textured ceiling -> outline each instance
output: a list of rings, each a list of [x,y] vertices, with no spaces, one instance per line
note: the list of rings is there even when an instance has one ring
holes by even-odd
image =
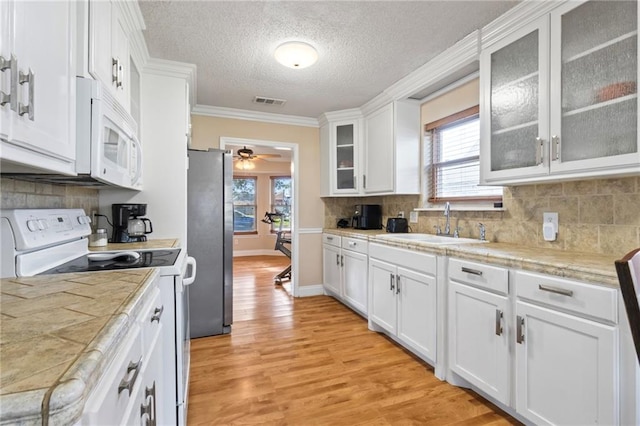
[[[140,5],[146,24],[145,37],[151,57],[190,63],[197,65],[197,104],[310,117],[317,117],[324,112],[359,107],[408,74],[465,36],[488,23],[515,5],[516,1],[373,1],[151,1],[141,0]],[[307,41],[319,51],[319,60],[314,66],[300,70],[289,69],[276,62],[272,54],[278,45],[289,40]],[[284,106],[264,106],[251,102],[256,95],[288,100]]]

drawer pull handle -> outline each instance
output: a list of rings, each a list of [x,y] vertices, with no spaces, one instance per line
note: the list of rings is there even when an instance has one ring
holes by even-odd
[[[131,392],[135,384],[138,375],[142,365],[142,356],[136,364],[131,361],[129,363],[125,377],[121,381],[118,388],[118,395],[125,389],[129,391],[129,395],[131,396]],[[126,376],[127,377],[131,371],[135,371],[130,380],[126,380]]]
[[[145,401],[149,401],[147,405],[141,403],[141,418],[145,419],[145,425],[151,426],[155,426],[157,424],[156,417],[156,385],[155,380],[151,388],[145,387]]]
[[[340,266],[343,267],[344,267],[344,257],[342,254],[340,257]]]
[[[517,316],[516,324],[517,328],[516,335],[516,340],[518,344],[522,344],[523,343],[525,339],[523,327],[524,327],[524,318],[520,316]]]
[[[155,308],[154,313],[154,314],[151,318],[151,322],[156,321],[160,322],[160,319],[162,315],[164,308],[163,304],[160,308]]]
[[[399,294],[400,292],[400,275],[396,274],[396,294]]]
[[[390,290],[393,292],[395,288],[394,280],[395,278],[394,274],[390,274]]]
[[[481,276],[482,276],[483,272],[478,270],[472,269],[465,267],[461,267],[461,271],[467,273],[474,275]]]
[[[325,238],[329,241],[333,241],[334,238],[332,237],[327,237]]]
[[[336,254],[336,265],[339,266],[340,266],[340,255],[338,254]]]
[[[497,309],[496,308],[495,317],[495,333],[497,336],[501,336],[503,331],[503,329],[501,325],[501,320],[503,316],[503,312]]]
[[[570,297],[574,296],[573,295],[573,291],[571,290],[567,290],[559,288],[548,286],[541,284],[538,286],[539,290],[545,291],[562,295]]]

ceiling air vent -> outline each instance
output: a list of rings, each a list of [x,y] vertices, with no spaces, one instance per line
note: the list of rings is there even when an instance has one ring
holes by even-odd
[[[266,105],[281,106],[285,104],[287,100],[256,96],[253,101],[254,103],[259,104]]]

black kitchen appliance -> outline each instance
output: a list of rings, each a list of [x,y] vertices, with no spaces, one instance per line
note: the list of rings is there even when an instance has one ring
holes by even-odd
[[[141,219],[150,223],[148,219],[140,217],[146,215],[147,204],[112,204],[112,216],[113,226],[112,243],[119,243],[140,242],[147,241],[147,235],[132,235],[129,230],[130,220],[139,220]],[[147,231],[146,234],[150,233],[152,231]]]
[[[361,204],[355,206],[355,211],[353,217],[353,228],[358,229],[382,229],[382,209],[381,205],[371,204]]]
[[[387,218],[386,231],[389,233],[405,233],[409,232],[408,229],[408,222],[406,218],[397,217]]]

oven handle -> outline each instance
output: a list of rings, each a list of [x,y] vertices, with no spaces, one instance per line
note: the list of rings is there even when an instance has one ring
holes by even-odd
[[[88,261],[107,261],[112,260],[118,258],[129,258],[132,260],[136,260],[140,258],[140,253],[133,251],[118,251],[120,252],[100,253],[91,253],[87,255]]]
[[[191,284],[195,281],[196,273],[196,259],[190,256],[187,256],[187,260],[186,261],[187,265],[187,269],[188,269],[188,265],[191,265],[191,276],[187,277],[183,277],[183,285],[186,286]]]

